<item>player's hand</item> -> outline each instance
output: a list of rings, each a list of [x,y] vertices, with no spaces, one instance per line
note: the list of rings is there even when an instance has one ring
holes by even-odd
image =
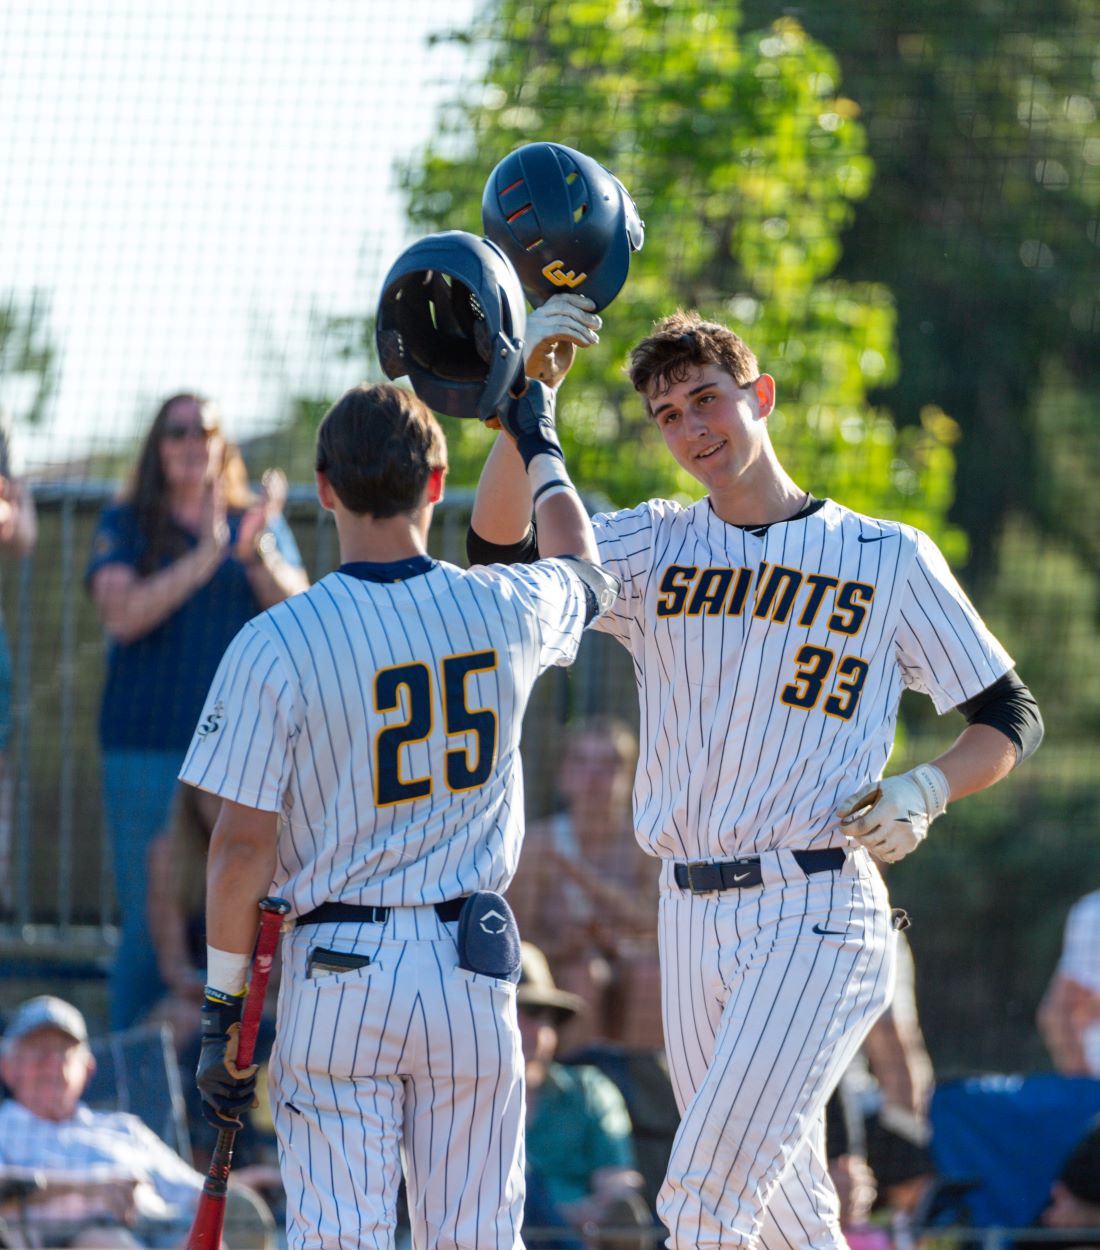
[[[838,810],[839,830],[858,844],[865,846],[875,859],[888,863],[897,862],[913,851],[926,836],[930,823],[946,809],[949,789],[943,774],[935,765],[926,764],[903,774],[881,780],[847,799]]]
[[[203,1004],[201,1048],[196,1077],[196,1083],[203,1101],[203,1113],[208,1122],[218,1129],[240,1129],[243,1125],[240,1113],[256,1104],[255,1091],[258,1065],[254,1064],[242,1070],[235,1066],[244,995],[228,995],[207,987]]]
[[[585,296],[571,293],[560,293],[550,297],[544,304],[529,314],[526,321],[525,344],[525,370],[528,377],[535,378],[552,388],[559,386],[573,364],[578,346],[585,347],[599,343],[598,331],[602,326],[602,320],[595,312],[595,304]]]
[[[527,468],[536,455],[550,455],[564,462],[564,456],[557,434],[555,422],[555,392],[540,381],[530,380],[523,395],[509,400],[499,417],[501,426],[514,440]]]

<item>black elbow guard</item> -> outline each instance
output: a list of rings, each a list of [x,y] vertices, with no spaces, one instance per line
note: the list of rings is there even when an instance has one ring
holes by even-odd
[[[999,731],[1013,742],[1019,763],[1033,753],[1041,743],[1044,728],[1037,702],[1030,690],[1021,680],[1015,670],[1011,670],[974,698],[957,705],[969,724],[985,724]]]
[[[514,544],[496,544],[484,539],[469,526],[465,543],[469,565],[534,563],[539,557],[536,531],[532,525],[523,539]]]

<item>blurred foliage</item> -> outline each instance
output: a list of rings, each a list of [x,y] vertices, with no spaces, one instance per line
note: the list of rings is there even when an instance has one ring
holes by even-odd
[[[891,0],[845,0],[793,5],[780,0],[743,0],[744,22],[761,25],[792,13],[838,58],[846,90],[858,102],[877,178],[844,236],[843,277],[885,283],[897,300],[900,370],[879,395],[904,421],[914,422],[928,402],[942,406],[964,430],[958,450],[958,492],[952,515],[969,534],[976,574],[991,572],[1002,524],[1021,509],[1043,524],[1051,517],[1047,482],[1033,472],[1040,443],[1048,437],[1038,406],[1052,365],[1096,406],[1100,384],[1100,55],[1100,0],[963,0],[902,6]],[[1078,479],[1100,479],[1100,444],[1096,439],[1075,446]],[[725,22],[736,27],[738,14],[722,5]],[[1079,518],[1078,533],[1099,531]]]
[[[496,0],[481,11],[471,29],[446,36],[477,48],[483,72],[441,110],[434,139],[402,171],[410,219],[425,231],[458,228],[480,233],[481,194],[490,169],[513,147],[542,137],[564,142],[600,159],[632,189],[647,225],[646,243],[604,325],[600,345],[583,354],[561,394],[563,440],[575,480],[626,507],[649,495],[696,498],[701,488],[673,463],[622,373],[627,351],[655,319],[680,306],[694,307],[744,333],[768,370],[778,374],[781,400],[771,423],[776,446],[794,476],[817,494],[833,494],[857,510],[894,515],[931,531],[954,559],[963,553],[962,534],[944,523],[953,495],[955,425],[930,406],[918,426],[899,437],[889,412],[868,403],[869,389],[888,385],[896,377],[894,303],[883,285],[831,278],[855,203],[868,193],[873,173],[855,103],[840,93],[836,60],[791,19],[742,37],[736,33],[736,8],[697,0],[558,0]],[[447,421],[454,482],[473,485],[492,435],[472,422]],[[343,326],[354,351],[367,346],[369,330]]]
[[[20,302],[13,295],[0,300],[0,413],[8,411],[12,417],[33,424],[40,420],[57,382],[57,354],[48,332],[49,301],[42,293],[34,292],[28,301]]]
[[[994,790],[952,807],[933,829],[920,851],[887,871],[892,901],[909,912],[913,924],[908,934],[914,952],[922,1023],[939,1078],[981,1069],[1026,1070],[1049,1066],[1035,1026],[1035,1012],[1058,959],[1065,918],[1072,903],[1100,880],[1100,840],[1085,836],[1095,823],[1096,785],[1082,756],[1079,776],[1048,778],[1026,767]],[[1052,741],[1044,749],[1066,746]]]

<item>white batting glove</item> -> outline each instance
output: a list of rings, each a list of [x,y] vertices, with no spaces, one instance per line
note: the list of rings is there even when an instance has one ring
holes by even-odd
[[[875,859],[888,863],[897,862],[912,852],[925,837],[931,822],[945,811],[950,792],[944,773],[933,764],[924,764],[908,772],[881,780],[845,801],[837,811],[841,832],[867,848]]]
[[[599,342],[598,333],[603,321],[594,311],[595,304],[586,297],[571,293],[561,293],[552,296],[540,307],[529,313],[526,320],[525,347],[526,374],[555,389],[560,384],[574,362],[577,346],[586,347]]]

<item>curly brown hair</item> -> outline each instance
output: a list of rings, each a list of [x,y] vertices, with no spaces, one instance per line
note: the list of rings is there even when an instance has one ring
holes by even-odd
[[[727,372],[740,387],[746,387],[760,375],[756,355],[738,335],[721,324],[704,320],[697,312],[678,310],[654,325],[653,331],[633,348],[629,358],[628,375],[635,390],[645,398],[647,411],[652,411],[647,394],[654,386],[660,391],[686,379],[692,369],[714,365]]]

